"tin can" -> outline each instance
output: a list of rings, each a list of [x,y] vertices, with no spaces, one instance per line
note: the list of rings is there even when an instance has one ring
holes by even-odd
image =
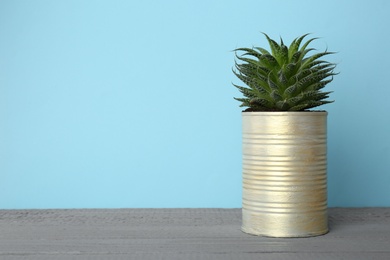
[[[242,231],[249,234],[274,237],[305,237],[321,235],[328,232],[327,207],[327,111],[304,111],[302,112],[242,112],[243,126],[243,188],[242,211]]]

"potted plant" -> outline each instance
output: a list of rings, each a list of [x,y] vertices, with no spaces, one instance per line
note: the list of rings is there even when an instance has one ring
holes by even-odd
[[[293,40],[289,46],[284,45],[283,40],[278,43],[265,34],[270,50],[259,47],[235,49],[236,57],[234,73],[246,86],[233,85],[243,94],[243,98],[234,98],[241,102],[241,107],[248,107],[242,112],[243,156],[243,190],[242,213],[242,230],[247,233],[273,237],[306,237],[328,233],[327,208],[327,112],[308,110],[334,101],[327,100],[331,92],[324,92],[323,88],[333,80],[335,64],[321,59],[332,53],[327,51],[311,54],[314,49],[307,47],[315,38],[304,41],[306,34]]]

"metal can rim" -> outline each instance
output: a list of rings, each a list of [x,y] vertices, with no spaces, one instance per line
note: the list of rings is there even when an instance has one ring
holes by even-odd
[[[315,116],[328,115],[328,112],[326,111],[242,111],[242,116],[299,116]]]

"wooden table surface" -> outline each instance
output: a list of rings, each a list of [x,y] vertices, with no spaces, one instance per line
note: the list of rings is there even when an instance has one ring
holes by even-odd
[[[390,208],[330,208],[329,215],[330,232],[326,235],[309,238],[294,238],[286,239],[251,236],[240,231],[241,209],[76,209],[34,210],[0,210],[0,260],[17,259],[39,260],[54,259],[163,259],[171,260],[182,259],[219,259],[223,260],[268,259],[316,259],[385,259],[390,260]]]

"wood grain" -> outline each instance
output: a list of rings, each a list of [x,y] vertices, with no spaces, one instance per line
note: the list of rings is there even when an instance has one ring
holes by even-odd
[[[288,239],[260,237],[248,235],[240,231],[241,209],[75,209],[53,210],[0,210],[0,259],[41,259],[170,259],[219,259],[223,260],[270,259],[390,259],[390,208],[329,208],[330,232],[323,236],[308,238],[296,238]]]

